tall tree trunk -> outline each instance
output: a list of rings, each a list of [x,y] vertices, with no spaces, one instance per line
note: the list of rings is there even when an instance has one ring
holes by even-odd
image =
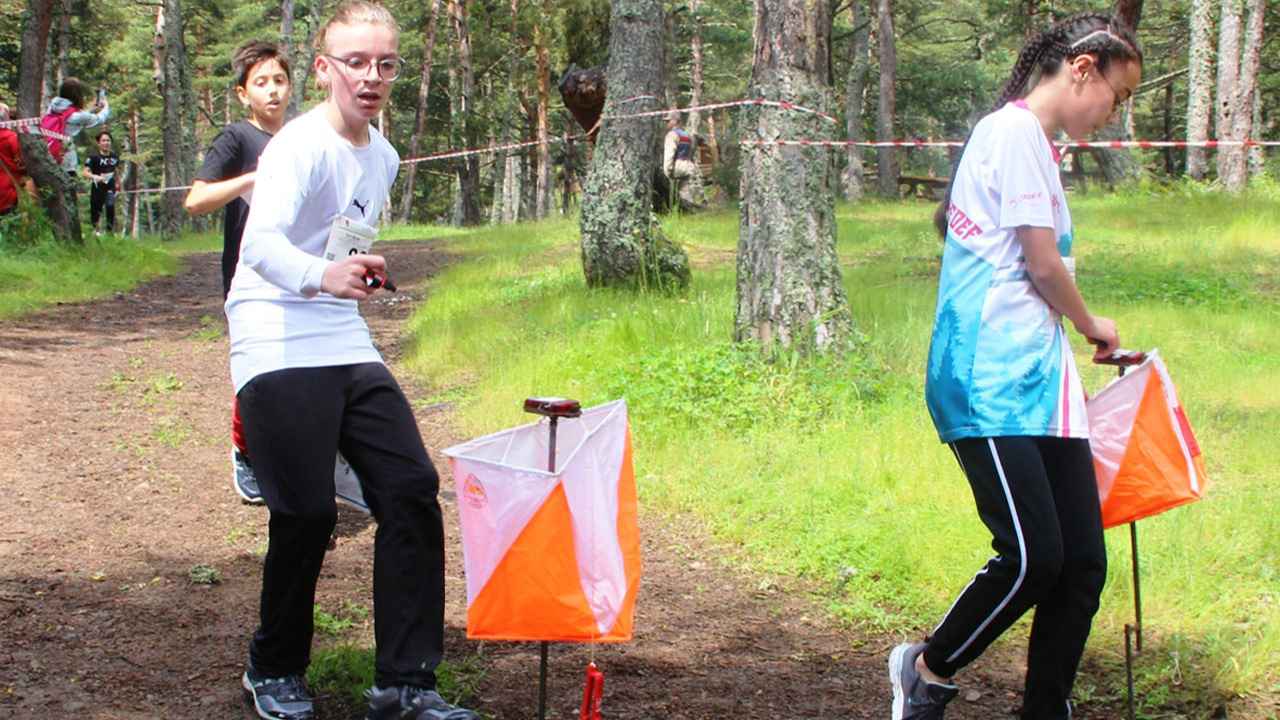
[[[290,62],[291,72],[296,66],[295,17],[295,0],[280,0],[281,11],[280,38],[285,57]],[[285,113],[291,117],[297,113],[298,107],[294,102],[293,96],[291,94],[289,106]],[[291,83],[294,78],[290,77]]]
[[[51,222],[55,238],[60,241],[80,245],[83,241],[77,208],[76,185],[53,159],[44,138],[38,134],[22,133],[19,137],[20,152],[28,174],[37,187],[42,190],[43,206]],[[48,43],[55,7],[61,4],[54,0],[29,0],[27,16],[22,29],[16,113],[17,117],[39,117],[42,111],[41,102],[45,79],[45,50]]]
[[[549,140],[550,64],[550,50],[545,37],[546,33],[540,21],[534,29],[535,70],[537,77],[537,123],[536,138],[538,142],[536,159],[537,165],[535,218],[542,219],[547,217],[554,206],[554,167],[552,163]]]
[[[187,67],[180,0],[163,0],[163,71],[159,89],[163,98],[162,142],[166,183],[171,186],[185,185],[190,178],[185,171],[191,160],[183,157],[186,149],[185,135],[190,130],[184,127],[185,114],[183,105],[186,98],[184,76]],[[173,240],[180,234],[186,214],[183,204],[183,194],[176,192],[164,192],[161,199],[160,233],[162,240]]]
[[[1234,136],[1242,142],[1253,138],[1254,109],[1258,77],[1260,67],[1266,7],[1266,0],[1247,0],[1249,14],[1246,27],[1235,101]],[[1248,150],[1240,148],[1232,169],[1234,185],[1227,183],[1232,190],[1242,189],[1248,178]]]
[[[518,156],[517,152],[509,150],[500,150],[495,161],[495,174],[496,180],[493,193],[493,202],[490,224],[496,225],[512,222],[513,210],[518,210],[518,203],[513,207],[510,203],[510,183],[514,182],[513,174],[512,159]],[[505,145],[513,143],[514,129],[517,123],[518,97],[516,90],[516,80],[519,64],[519,54],[513,50],[507,54],[507,74],[504,95],[505,107],[501,132],[501,142]],[[519,0],[510,0],[509,42],[513,47],[518,47],[519,39]]]
[[[852,334],[852,324],[835,247],[836,225],[834,204],[836,172],[832,156],[825,149],[787,146],[762,146],[743,151],[735,323],[735,340],[755,340],[769,357],[786,348],[803,355],[847,350]],[[755,0],[754,63],[747,96],[789,102],[826,111],[829,99],[831,21],[828,0]],[[832,134],[829,126],[813,116],[748,108],[743,135],[748,141],[798,137],[826,139]]]
[[[877,118],[877,141],[885,142],[894,140],[895,87],[896,75],[896,43],[892,0],[878,0],[877,14],[880,70],[879,75],[879,92]],[[898,168],[896,162],[896,150],[892,147],[878,148],[878,174],[877,187],[879,196],[887,198],[899,198],[898,181]]]
[[[691,23],[691,36],[690,40],[691,58],[690,81],[690,106],[695,108],[703,104],[703,46],[701,29],[700,6],[700,0],[690,0],[689,6]],[[698,137],[700,129],[700,111],[695,109],[689,111],[685,121],[685,128],[691,135]]]
[[[1204,181],[1208,172],[1208,148],[1193,145],[1208,140],[1212,103],[1212,79],[1214,67],[1212,4],[1213,0],[1191,0],[1188,98],[1186,123],[1187,129],[1187,141],[1193,144],[1187,148],[1187,175],[1196,181]]]
[[[458,115],[455,119],[461,149],[470,148],[474,143],[474,125],[472,121],[475,94],[472,46],[468,18],[468,0],[449,0],[450,15],[453,22],[457,47],[459,82]],[[454,165],[457,182],[457,196],[455,204],[455,224],[465,227],[477,226],[481,220],[479,202],[480,186],[479,156],[471,155],[456,159]]]
[[[1216,97],[1216,132],[1218,140],[1238,140],[1235,134],[1236,105],[1239,85],[1241,18],[1243,6],[1242,0],[1221,0]],[[1243,163],[1236,160],[1244,158],[1237,148],[1220,147],[1217,156],[1218,177],[1228,189],[1239,189],[1243,184],[1243,170],[1237,172],[1237,167],[1243,168]]]
[[[421,152],[422,139],[425,128],[426,114],[434,56],[434,48],[438,16],[441,0],[431,0],[426,32],[423,45],[423,52],[418,90],[418,100],[415,111],[414,130],[410,139],[408,154],[410,158],[417,158]],[[405,167],[403,189],[399,217],[400,222],[407,223],[410,218],[416,190],[416,177],[418,163],[410,163]]]
[[[584,182],[580,219],[583,266],[588,285],[662,289],[687,286],[690,274],[687,253],[664,237],[652,219],[652,178],[658,161],[653,152],[659,137],[659,118],[645,117],[606,122],[601,126],[590,170]],[[635,110],[637,104],[617,105],[618,100],[643,96],[662,96],[663,13],[662,0],[611,0],[609,62],[605,80],[609,89],[604,112],[608,115]],[[650,108],[661,103],[650,101]]]
[[[852,22],[855,29],[851,62],[847,83],[846,118],[846,139],[851,142],[859,142],[864,140],[862,117],[867,75],[870,68],[870,26],[865,5],[859,0],[855,0],[851,5]],[[849,146],[846,150],[846,165],[841,178],[844,199],[852,201],[861,198],[864,192],[863,147]]]
[[[55,85],[59,86],[67,77],[71,76],[70,65],[70,50],[72,35],[72,0],[61,0],[59,31],[57,37],[57,65]]]

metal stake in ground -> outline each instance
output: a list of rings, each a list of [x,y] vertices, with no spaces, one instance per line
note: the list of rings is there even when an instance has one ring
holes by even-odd
[[[579,401],[555,397],[533,397],[525,399],[523,411],[549,417],[548,468],[549,472],[554,473],[556,465],[556,444],[557,423],[560,418],[573,418],[582,415]],[[546,693],[548,670],[548,641],[541,641],[540,648],[539,706],[537,718],[540,720],[546,720]]]
[[[1125,624],[1125,646],[1127,689],[1128,693],[1127,708],[1129,720],[1135,720],[1135,704],[1133,674],[1134,657],[1142,651],[1141,633],[1142,625],[1140,578],[1136,521],[1129,523],[1130,531],[1132,571],[1135,617],[1134,624]],[[1119,375],[1123,376],[1127,368],[1138,365],[1145,360],[1145,353],[1141,351],[1132,351],[1118,350],[1110,356],[1101,360],[1094,359],[1095,364],[1117,365]]]

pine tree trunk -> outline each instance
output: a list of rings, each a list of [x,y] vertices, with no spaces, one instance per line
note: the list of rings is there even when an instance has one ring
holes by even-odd
[[[67,77],[71,76],[70,67],[70,49],[72,37],[72,0],[61,0],[59,31],[57,37],[57,64],[55,85],[59,86]]]
[[[285,58],[289,61],[291,70],[296,67],[295,20],[295,0],[280,0],[281,11],[280,34],[281,45],[284,51]],[[294,100],[291,94],[289,107],[285,112],[290,117],[297,113],[298,106],[294,104]],[[290,77],[291,83],[294,78]]]
[[[1254,135],[1253,129],[1257,83],[1261,62],[1261,53],[1266,7],[1266,0],[1247,0],[1249,14],[1246,27],[1235,103],[1234,136],[1241,141],[1251,140]],[[1238,186],[1232,189],[1242,189],[1248,178],[1248,150],[1241,148],[1232,171],[1238,175]]]
[[[534,30],[535,68],[537,79],[538,102],[537,107],[537,165],[535,218],[540,219],[547,217],[554,206],[554,168],[551,157],[549,139],[550,67],[550,49],[547,44],[544,31],[540,22]]]
[[[1208,140],[1212,102],[1212,81],[1214,65],[1212,4],[1213,0],[1191,0],[1188,98],[1186,122],[1188,143],[1199,143]],[[1208,148],[1193,145],[1187,148],[1187,175],[1196,181],[1203,181],[1208,173]]]
[[[1218,57],[1216,134],[1219,140],[1241,140],[1235,135],[1239,83],[1242,0],[1222,0],[1221,5]],[[1240,148],[1222,147],[1218,151],[1218,177],[1229,190],[1239,190],[1244,185],[1244,153]]]
[[[701,21],[699,14],[700,4],[699,0],[690,0],[689,5],[691,20],[691,36],[690,41],[691,59],[690,82],[690,106],[695,108],[703,104],[703,45],[701,29]],[[685,127],[690,134],[697,137],[700,130],[700,110],[690,110],[686,118]]]
[[[878,0],[878,33],[880,70],[879,75],[879,92],[877,118],[877,141],[885,142],[894,140],[895,87],[896,79],[896,44],[892,0]],[[877,189],[879,196],[886,198],[899,198],[898,179],[898,168],[896,162],[896,149],[892,147],[878,148],[877,159],[878,170]]]
[[[588,285],[662,289],[687,287],[690,273],[687,252],[664,237],[652,220],[652,178],[658,161],[653,152],[659,137],[660,118],[646,117],[607,122],[601,126],[589,173],[585,179],[580,217],[581,242],[584,272]],[[640,96],[660,97],[662,92],[663,12],[661,0],[611,0],[609,63],[605,78],[609,89],[604,114],[618,114],[617,101]],[[639,103],[629,103],[625,109],[634,110]]]
[[[460,150],[474,146],[475,126],[472,120],[475,91],[472,46],[468,17],[468,0],[449,0],[457,45],[457,54],[459,78],[459,112],[455,120],[457,127],[456,137],[460,139]],[[479,204],[480,184],[479,157],[474,155],[458,158],[454,163],[457,185],[455,224],[464,227],[471,227],[480,224],[481,216]]]
[[[851,5],[852,22],[855,29],[850,70],[848,75],[846,109],[846,139],[852,143],[864,140],[862,117],[866,80],[870,67],[870,26],[865,5],[859,0],[855,0]],[[843,195],[846,200],[856,200],[862,197],[865,188],[862,156],[863,148],[850,145],[846,150],[846,165],[841,177]]]
[[[78,245],[83,243],[77,207],[76,185],[53,159],[44,138],[38,134],[21,133],[19,137],[20,152],[29,176],[41,192],[43,206],[50,220],[55,237],[59,241]],[[45,78],[45,53],[51,28],[55,7],[61,5],[55,0],[30,0],[28,13],[22,29],[16,114],[19,117],[39,117],[42,113],[41,101]]]
[[[430,81],[434,59],[434,47],[438,16],[441,0],[431,0],[431,4],[423,47],[423,53],[418,91],[418,101],[415,111],[414,130],[411,136],[409,146],[409,158],[417,158],[421,152],[421,142],[425,127],[427,102],[429,98]],[[405,167],[403,189],[399,217],[400,223],[407,223],[410,219],[416,188],[417,163],[410,163]]]
[[[183,22],[181,12],[181,0],[163,0],[163,73],[160,90],[163,98],[163,116],[162,139],[165,175],[170,186],[186,185],[188,176],[185,170],[190,162],[190,157],[183,158],[187,148],[184,105],[188,85],[184,80],[187,65],[183,37]],[[162,240],[173,240],[180,234],[186,214],[183,204],[183,194],[178,192],[164,192],[161,199],[160,233]]]
[[[755,340],[769,357],[788,349],[803,355],[843,351],[849,347],[852,325],[835,248],[836,225],[834,204],[836,173],[832,156],[823,148],[784,146],[761,146],[744,149],[742,164],[742,194],[738,251],[735,340]],[[755,59],[747,96],[775,100],[826,110],[829,98],[831,18],[827,0],[755,0]],[[833,134],[829,124],[813,116],[749,107],[741,134],[749,141],[799,137],[825,139]]]

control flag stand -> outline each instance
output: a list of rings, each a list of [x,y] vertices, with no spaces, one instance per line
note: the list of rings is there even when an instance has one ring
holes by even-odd
[[[1133,672],[1135,658],[1142,652],[1142,612],[1140,586],[1140,574],[1136,520],[1129,523],[1131,547],[1132,578],[1134,594],[1134,622],[1124,624],[1127,695],[1127,711],[1129,720],[1135,720],[1135,698]],[[1095,364],[1113,365],[1118,367],[1118,376],[1124,376],[1126,369],[1141,364],[1145,359],[1145,353],[1141,351],[1128,351],[1120,350],[1101,360],[1095,359]]]
[[[1120,350],[1094,363],[1118,366],[1120,375],[1087,401],[1091,450],[1098,483],[1103,529],[1129,524],[1134,598],[1134,623],[1125,625],[1125,646],[1129,720],[1136,718],[1133,671],[1135,659],[1142,651],[1142,609],[1136,521],[1201,498],[1208,484],[1203,457],[1169,375],[1156,349],[1149,352]]]
[[[549,435],[547,468],[550,473],[555,473],[557,445],[556,441],[559,418],[576,418],[581,416],[581,408],[579,402],[570,399],[534,397],[525,399],[524,412],[541,415],[549,419]],[[546,712],[549,642],[544,640],[540,644],[539,655],[540,659],[538,720],[545,720]],[[590,693],[590,681],[586,692]]]
[[[618,400],[583,410],[573,399],[536,397],[525,400],[524,410],[547,418],[444,449],[453,467],[462,532],[467,590],[467,638],[540,642],[538,720],[546,718],[549,642],[586,642],[593,643],[630,641],[640,568],[637,502],[625,401]],[[588,668],[581,720],[600,720],[603,676],[592,661]]]

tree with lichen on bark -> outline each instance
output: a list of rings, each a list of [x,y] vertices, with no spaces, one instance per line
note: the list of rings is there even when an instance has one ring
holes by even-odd
[[[832,156],[824,148],[758,145],[743,153],[735,324],[735,340],[757,342],[770,357],[784,350],[803,355],[845,351],[851,343],[852,323],[835,248],[836,223],[834,202],[837,175]],[[831,17],[827,0],[755,0],[756,25],[755,56],[748,97],[779,101],[826,111],[829,101]],[[762,141],[796,138],[831,139],[835,126],[815,115],[753,106],[747,110],[743,128],[747,140]]]
[[[652,178],[659,154],[661,116],[606,120],[601,126],[591,166],[584,183],[580,217],[581,245],[584,271],[589,287],[610,286],[656,289],[682,289],[689,283],[688,253],[662,235],[652,216]],[[609,90],[604,111],[606,116],[660,108],[662,91],[663,21],[661,0],[614,0],[611,4],[609,58],[606,79]]]

